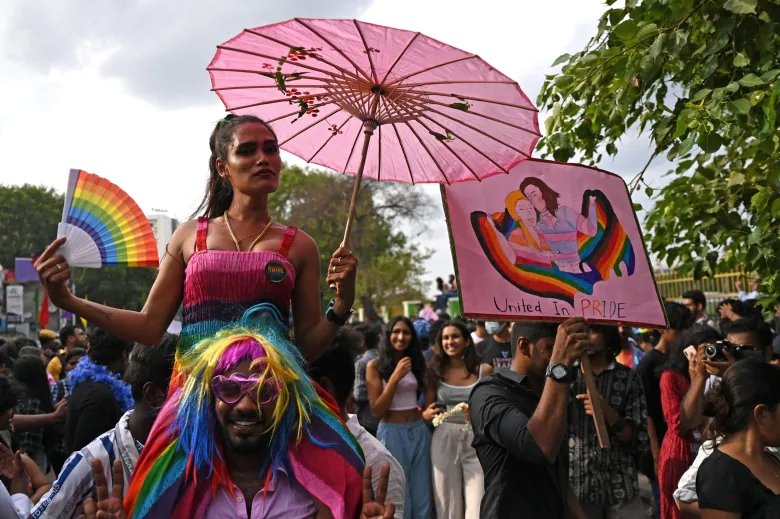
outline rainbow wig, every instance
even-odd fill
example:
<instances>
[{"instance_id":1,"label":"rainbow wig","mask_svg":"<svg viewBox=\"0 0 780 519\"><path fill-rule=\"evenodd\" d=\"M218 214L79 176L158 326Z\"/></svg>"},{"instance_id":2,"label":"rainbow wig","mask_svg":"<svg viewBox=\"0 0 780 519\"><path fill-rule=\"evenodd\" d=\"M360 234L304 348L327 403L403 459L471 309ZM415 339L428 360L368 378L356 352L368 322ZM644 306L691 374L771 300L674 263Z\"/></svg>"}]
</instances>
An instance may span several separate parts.
<instances>
[{"instance_id":1,"label":"rainbow wig","mask_svg":"<svg viewBox=\"0 0 780 519\"><path fill-rule=\"evenodd\" d=\"M218 432L211 381L214 376L225 373L248 359L259 373L258 393L266 381L274 380L278 390L267 434L269 439L268 456L257 472L267 485L276 469L284 469L313 496L328 506L336 519L351 519L358 515L361 501L361 479L364 462L361 448L339 417L336 402L307 376L304 361L296 346L290 342L278 311L273 305L261 304L248 310L238 324L199 342L176 358L183 386L171 393L155 423L133 474L125 501L125 507L132 518L183 518L202 517L222 484L232 494L233 488L222 451L222 441Z\"/></svg>"}]
</instances>

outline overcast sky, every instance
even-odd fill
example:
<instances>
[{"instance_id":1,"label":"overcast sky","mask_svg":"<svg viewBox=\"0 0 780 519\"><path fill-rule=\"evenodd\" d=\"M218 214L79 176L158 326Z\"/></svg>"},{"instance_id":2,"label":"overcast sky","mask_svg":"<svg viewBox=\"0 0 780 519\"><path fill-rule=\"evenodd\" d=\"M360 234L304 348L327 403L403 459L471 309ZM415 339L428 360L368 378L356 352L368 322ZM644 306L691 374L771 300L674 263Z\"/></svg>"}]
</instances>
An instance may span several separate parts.
<instances>
[{"instance_id":1,"label":"overcast sky","mask_svg":"<svg viewBox=\"0 0 780 519\"><path fill-rule=\"evenodd\" d=\"M127 191L146 212L162 210L182 220L192 213L201 197L207 176L208 137L214 123L224 115L224 107L211 91L206 66L214 54L215 46L246 28L297 17L348 17L419 32L478 55L516 81L534 101L550 64L561 53L579 50L593 33L598 19L605 8L602 0L549 0L542 2L523 0L438 1L430 0L287 0L280 2L241 0L129 0L102 2L83 0L5 0L0 3L0 138L0 152L5 166L0 171L0 184L40 184L64 191L69 168L79 168L107 177ZM435 253L426 265L432 294L434 278L453 272L443 215L440 210L431 221L408 230ZM646 140L633 140L621 144L618 161L607 160L600 166L629 178L639 170L650 154ZM440 207L438 187L422 186L431 193ZM656 165L652 177L657 177L664 165Z\"/></svg>"}]
</instances>

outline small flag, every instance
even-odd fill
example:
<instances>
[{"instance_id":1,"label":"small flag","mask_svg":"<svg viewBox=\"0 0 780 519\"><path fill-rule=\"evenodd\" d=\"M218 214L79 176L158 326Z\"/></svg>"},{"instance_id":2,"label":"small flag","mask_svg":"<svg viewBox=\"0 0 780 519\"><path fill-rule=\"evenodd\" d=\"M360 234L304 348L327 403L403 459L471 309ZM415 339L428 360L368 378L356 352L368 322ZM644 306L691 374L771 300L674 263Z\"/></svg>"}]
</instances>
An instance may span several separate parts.
<instances>
[{"instance_id":1,"label":"small flag","mask_svg":"<svg viewBox=\"0 0 780 519\"><path fill-rule=\"evenodd\" d=\"M49 300L47 291L44 290L40 303L38 317L38 321L39 329L43 329L47 327L49 322ZM36 290L36 301L38 298L38 293Z\"/></svg>"}]
</instances>

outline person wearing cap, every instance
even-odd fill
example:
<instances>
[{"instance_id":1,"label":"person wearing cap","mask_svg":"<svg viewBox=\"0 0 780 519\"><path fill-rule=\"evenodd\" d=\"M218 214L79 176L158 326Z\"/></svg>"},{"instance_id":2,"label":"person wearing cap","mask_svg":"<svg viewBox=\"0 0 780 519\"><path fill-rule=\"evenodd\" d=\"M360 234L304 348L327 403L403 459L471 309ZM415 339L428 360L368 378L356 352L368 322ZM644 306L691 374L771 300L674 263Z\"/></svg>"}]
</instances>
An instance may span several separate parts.
<instances>
[{"instance_id":1,"label":"person wearing cap","mask_svg":"<svg viewBox=\"0 0 780 519\"><path fill-rule=\"evenodd\" d=\"M38 339L41 349L45 354L49 360L54 356L57 349L57 345L56 343L58 336L58 334L52 330L46 329L42 329L39 333Z\"/></svg>"},{"instance_id":2,"label":"person wearing cap","mask_svg":"<svg viewBox=\"0 0 780 519\"><path fill-rule=\"evenodd\" d=\"M511 341L510 322L506 321L487 321L484 325L489 336L484 342L485 346L481 361L483 375L489 375L500 369L509 369L512 361L512 352Z\"/></svg>"}]
</instances>

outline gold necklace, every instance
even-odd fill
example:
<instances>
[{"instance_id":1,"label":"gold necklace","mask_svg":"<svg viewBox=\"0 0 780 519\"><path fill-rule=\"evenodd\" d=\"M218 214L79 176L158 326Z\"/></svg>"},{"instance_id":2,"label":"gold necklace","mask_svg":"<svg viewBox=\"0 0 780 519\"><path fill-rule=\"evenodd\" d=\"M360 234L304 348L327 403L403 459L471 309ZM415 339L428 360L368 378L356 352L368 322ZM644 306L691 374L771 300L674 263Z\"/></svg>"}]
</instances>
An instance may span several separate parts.
<instances>
[{"instance_id":1,"label":"gold necklace","mask_svg":"<svg viewBox=\"0 0 780 519\"><path fill-rule=\"evenodd\" d=\"M224 219L230 235L236 247L236 251L241 251L240 245L240 241L244 240L238 240L234 232L230 223L228 214L223 212ZM266 225L251 243L247 251L251 251L256 244L260 241L270 228L274 220L271 218Z\"/></svg>"}]
</instances>

